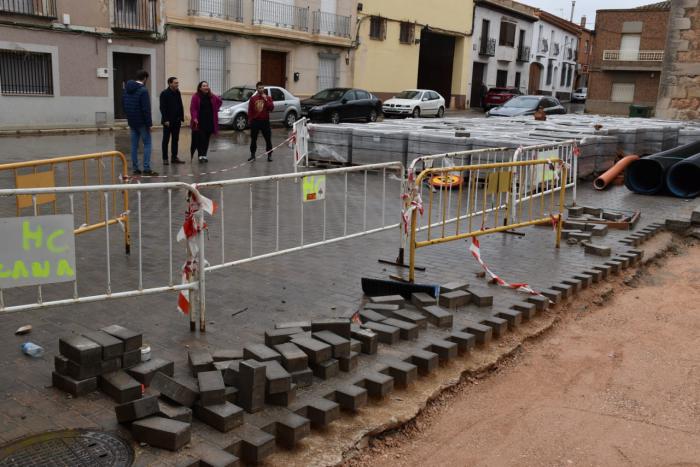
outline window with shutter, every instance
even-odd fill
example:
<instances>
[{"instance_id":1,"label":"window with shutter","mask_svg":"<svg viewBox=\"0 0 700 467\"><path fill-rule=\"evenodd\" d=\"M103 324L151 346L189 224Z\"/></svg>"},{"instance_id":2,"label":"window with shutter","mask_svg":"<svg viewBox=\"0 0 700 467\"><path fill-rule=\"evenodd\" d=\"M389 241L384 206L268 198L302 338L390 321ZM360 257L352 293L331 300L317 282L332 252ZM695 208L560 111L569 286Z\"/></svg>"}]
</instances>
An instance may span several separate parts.
<instances>
[{"instance_id":1,"label":"window with shutter","mask_svg":"<svg viewBox=\"0 0 700 467\"><path fill-rule=\"evenodd\" d=\"M514 47L515 41L516 25L513 23L505 21L502 21L501 24L499 36L499 45L511 47Z\"/></svg>"},{"instance_id":2,"label":"window with shutter","mask_svg":"<svg viewBox=\"0 0 700 467\"><path fill-rule=\"evenodd\" d=\"M611 100L613 102L618 102L631 103L634 101L635 83L613 83L612 87Z\"/></svg>"},{"instance_id":3,"label":"window with shutter","mask_svg":"<svg viewBox=\"0 0 700 467\"><path fill-rule=\"evenodd\" d=\"M220 94L226 89L225 57L226 47L208 46L200 45L199 68L199 77L200 81L207 81L215 94Z\"/></svg>"},{"instance_id":4,"label":"window with shutter","mask_svg":"<svg viewBox=\"0 0 700 467\"><path fill-rule=\"evenodd\" d=\"M386 40L386 19L378 16L372 16L370 19L370 32L369 34L371 39L380 40Z\"/></svg>"}]
</instances>

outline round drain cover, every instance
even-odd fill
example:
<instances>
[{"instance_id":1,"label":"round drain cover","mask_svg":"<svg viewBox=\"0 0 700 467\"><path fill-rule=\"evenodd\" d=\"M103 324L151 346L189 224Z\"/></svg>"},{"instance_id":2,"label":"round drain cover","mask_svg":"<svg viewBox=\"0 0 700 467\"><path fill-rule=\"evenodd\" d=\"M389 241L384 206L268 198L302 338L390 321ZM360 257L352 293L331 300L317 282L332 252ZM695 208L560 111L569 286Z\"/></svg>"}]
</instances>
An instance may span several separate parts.
<instances>
[{"instance_id":1,"label":"round drain cover","mask_svg":"<svg viewBox=\"0 0 700 467\"><path fill-rule=\"evenodd\" d=\"M128 467L132 465L134 460L134 454L132 448L127 442L116 436L109 433L83 430L65 430L44 433L23 438L0 447L0 466L4 467L8 466L71 466Z\"/></svg>"}]
</instances>

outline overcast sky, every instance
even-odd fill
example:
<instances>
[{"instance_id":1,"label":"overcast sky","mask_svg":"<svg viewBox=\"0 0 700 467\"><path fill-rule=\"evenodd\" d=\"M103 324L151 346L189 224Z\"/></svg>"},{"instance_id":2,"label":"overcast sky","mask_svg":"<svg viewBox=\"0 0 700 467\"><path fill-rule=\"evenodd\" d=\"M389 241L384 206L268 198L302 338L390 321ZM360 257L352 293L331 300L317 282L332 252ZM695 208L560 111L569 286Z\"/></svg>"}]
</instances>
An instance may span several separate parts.
<instances>
[{"instance_id":1,"label":"overcast sky","mask_svg":"<svg viewBox=\"0 0 700 467\"><path fill-rule=\"evenodd\" d=\"M658 0L576 0L574 11L574 22L579 24L582 15L586 15L587 19L587 27L593 30L595 23L595 11L599 9L617 9L632 8L643 5L654 3ZM548 11L550 13L563 17L568 20L571 14L571 0L518 0L522 3Z\"/></svg>"}]
</instances>

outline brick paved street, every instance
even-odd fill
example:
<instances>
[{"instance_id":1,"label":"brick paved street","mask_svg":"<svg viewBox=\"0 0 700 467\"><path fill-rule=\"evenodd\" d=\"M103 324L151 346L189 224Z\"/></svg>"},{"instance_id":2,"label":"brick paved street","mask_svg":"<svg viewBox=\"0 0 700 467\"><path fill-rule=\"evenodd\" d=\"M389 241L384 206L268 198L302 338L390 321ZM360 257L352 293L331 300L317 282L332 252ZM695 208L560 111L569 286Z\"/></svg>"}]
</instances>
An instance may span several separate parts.
<instances>
[{"instance_id":1,"label":"brick paved street","mask_svg":"<svg viewBox=\"0 0 700 467\"><path fill-rule=\"evenodd\" d=\"M1 315L0 366L0 443L23 435L64 427L98 427L108 430L118 429L112 401L98 392L75 400L50 387L53 358L58 352L58 337L119 323L142 332L154 356L174 360L176 377L186 375L187 348L240 349L247 343L262 342L263 332L278 322L338 316L340 309L357 306L362 298L360 277L388 278L389 273L403 272L377 262L377 258L395 258L400 243L395 229L385 232L212 272L207 277L207 334L190 333L187 319L177 314L175 293ZM482 256L489 266L509 282L529 282L534 288L548 288L562 276L576 273L605 260L584 253L581 246L562 243L561 249L555 250L553 232L547 228L528 228L523 236L493 234L481 241ZM473 274L481 270L468 252L465 241L419 249L416 261L428 268L416 278L420 283L444 283L456 280L469 280L476 290L494 294L494 309L505 308L523 298L515 292L488 285ZM3 138L3 161L26 160L60 154L81 153L127 147L127 133ZM596 193L585 183L579 187L578 204L643 212L638 228L670 218L688 218L697 204L673 198L633 196L623 186ZM166 192L143 195L143 232L144 286L167 284L169 268L167 247L168 229ZM246 256L249 246L248 187L224 189L226 241L226 260ZM77 238L78 270L81 294L104 291L104 232L99 231ZM181 181L203 181L291 172L291 150L285 146L276 153L274 162L259 161L222 174L189 177L198 164L166 167L163 174L180 176ZM274 249L274 191L271 186L255 189L253 234L255 253ZM138 243L134 213L136 196L132 196L133 255L126 258L120 248L122 239L116 227L111 238L112 290L134 288ZM247 156L247 134L224 134L214 142L207 171L217 171L243 162ZM285 247L299 244L299 187L287 181L280 188L282 206L280 244ZM341 178L329 178L327 209L328 233L341 234L343 225ZM382 174L367 174L367 226L381 226ZM363 173L349 176L350 191L348 232L362 229ZM24 323L35 327L28 339L45 347L46 355L39 360L22 356L18 346L27 339L11 334ZM304 243L321 240L321 204L307 207L304 214ZM399 221L399 182L387 176L385 216ZM220 228L217 217L210 220L211 230L206 252L212 264L220 261ZM628 249L617 241L629 233L612 230L598 242L611 246L614 254ZM35 296L33 288L4 294L7 305ZM174 196L173 236L177 230L185 207L181 197ZM492 313L469 304L462 317L484 318ZM0 199L0 217L14 216L14 200ZM44 287L45 299L67 293L65 286ZM147 449L137 463L144 466L162 452ZM161 171L159 144L154 144L154 169ZM183 259L182 247L176 247L175 278ZM286 138L285 129L273 132L273 143L277 144ZM181 140L181 158L190 143L186 137ZM207 190L206 194L219 201L219 190ZM159 141L159 133L154 133L154 142ZM9 179L0 178L4 187ZM207 430L197 435L205 438Z\"/></svg>"}]
</instances>

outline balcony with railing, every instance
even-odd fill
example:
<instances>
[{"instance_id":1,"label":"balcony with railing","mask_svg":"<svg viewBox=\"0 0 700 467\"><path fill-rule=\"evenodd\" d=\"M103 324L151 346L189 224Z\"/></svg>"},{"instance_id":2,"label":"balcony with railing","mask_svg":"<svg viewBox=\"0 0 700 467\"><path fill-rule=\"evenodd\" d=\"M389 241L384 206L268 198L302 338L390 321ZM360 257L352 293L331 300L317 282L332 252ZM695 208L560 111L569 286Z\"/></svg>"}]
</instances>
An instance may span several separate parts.
<instances>
[{"instance_id":1,"label":"balcony with railing","mask_svg":"<svg viewBox=\"0 0 700 467\"><path fill-rule=\"evenodd\" d=\"M537 53L540 55L546 54L548 52L549 48L547 39L542 39L539 41Z\"/></svg>"},{"instance_id":2,"label":"balcony with railing","mask_svg":"<svg viewBox=\"0 0 700 467\"><path fill-rule=\"evenodd\" d=\"M530 58L530 47L528 46L524 46L520 45L518 48L517 53L516 60L520 62L528 62Z\"/></svg>"},{"instance_id":3,"label":"balcony with railing","mask_svg":"<svg viewBox=\"0 0 700 467\"><path fill-rule=\"evenodd\" d=\"M188 16L198 16L216 18L230 21L243 22L243 0L189 0L188 7Z\"/></svg>"},{"instance_id":4,"label":"balcony with railing","mask_svg":"<svg viewBox=\"0 0 700 467\"><path fill-rule=\"evenodd\" d=\"M554 43L553 42L552 47L551 55L556 56L558 56L560 52L560 44L558 43Z\"/></svg>"},{"instance_id":5,"label":"balcony with railing","mask_svg":"<svg viewBox=\"0 0 700 467\"><path fill-rule=\"evenodd\" d=\"M495 38L490 38L482 37L480 40L479 55L490 56L495 56L496 46L496 42Z\"/></svg>"},{"instance_id":6,"label":"balcony with railing","mask_svg":"<svg viewBox=\"0 0 700 467\"><path fill-rule=\"evenodd\" d=\"M627 70L631 71L638 70L642 71L647 70L661 70L664 57L664 50L603 50L603 61L601 65L603 69L612 70Z\"/></svg>"},{"instance_id":7,"label":"balcony with railing","mask_svg":"<svg viewBox=\"0 0 700 467\"><path fill-rule=\"evenodd\" d=\"M350 31L351 17L338 15L331 13L320 11L313 11L313 33L316 34L350 38Z\"/></svg>"},{"instance_id":8,"label":"balcony with railing","mask_svg":"<svg viewBox=\"0 0 700 467\"><path fill-rule=\"evenodd\" d=\"M112 24L112 29L121 31L147 33L157 33L157 0L113 0L114 12Z\"/></svg>"},{"instance_id":9,"label":"balcony with railing","mask_svg":"<svg viewBox=\"0 0 700 467\"><path fill-rule=\"evenodd\" d=\"M570 61L574 59L574 53L572 48L566 48L565 53L565 58Z\"/></svg>"},{"instance_id":10,"label":"balcony with railing","mask_svg":"<svg viewBox=\"0 0 700 467\"><path fill-rule=\"evenodd\" d=\"M258 25L265 25L301 31L309 32L309 8L305 8L276 2L269 0L253 0L253 24Z\"/></svg>"},{"instance_id":11,"label":"balcony with railing","mask_svg":"<svg viewBox=\"0 0 700 467\"><path fill-rule=\"evenodd\" d=\"M0 0L0 14L19 15L53 19L57 18L56 5L55 0Z\"/></svg>"}]
</instances>

